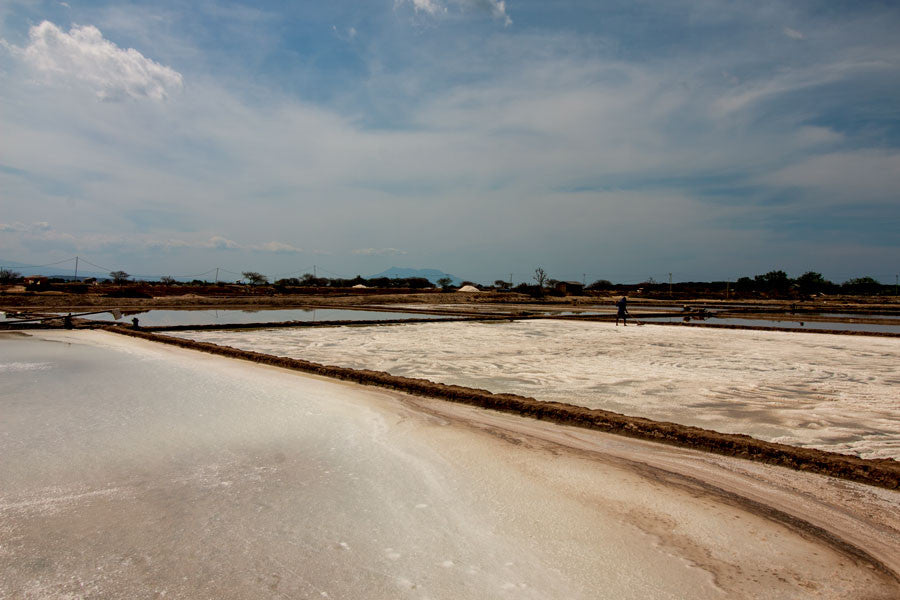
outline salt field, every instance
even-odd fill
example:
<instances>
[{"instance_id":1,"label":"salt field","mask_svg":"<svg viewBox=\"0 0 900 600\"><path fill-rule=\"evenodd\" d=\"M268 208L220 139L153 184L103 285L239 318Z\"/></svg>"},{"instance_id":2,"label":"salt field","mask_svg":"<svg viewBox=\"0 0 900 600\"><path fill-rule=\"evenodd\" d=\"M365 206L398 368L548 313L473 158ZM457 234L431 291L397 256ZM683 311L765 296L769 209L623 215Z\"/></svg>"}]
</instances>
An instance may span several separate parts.
<instances>
[{"instance_id":1,"label":"salt field","mask_svg":"<svg viewBox=\"0 0 900 600\"><path fill-rule=\"evenodd\" d=\"M897 598L896 558L898 492L762 465L367 388L94 331L0 334L0 572L0 598L150 597L293 598Z\"/></svg>"},{"instance_id":2,"label":"salt field","mask_svg":"<svg viewBox=\"0 0 900 600\"><path fill-rule=\"evenodd\" d=\"M569 403L733 433L744 433L766 440L857 455L867 458L900 458L900 339L876 337L650 326L617 327L611 323L577 323L565 321L526 321L510 323L440 323L367 328L338 327L325 330L267 330L248 332L184 332L182 337L333 365L380 370L395 374Z\"/></svg>"},{"instance_id":3,"label":"salt field","mask_svg":"<svg viewBox=\"0 0 900 600\"><path fill-rule=\"evenodd\" d=\"M375 311L336 309L273 309L251 310L218 309L198 310L176 310L154 309L142 312L124 314L119 322L130 324L132 318L138 318L141 326L166 326L263 323L293 321L309 322L322 321L387 320L408 319L439 319L443 317L434 315L388 311ZM117 321L111 313L107 312L96 315L92 315L86 318L97 320Z\"/></svg>"}]
</instances>

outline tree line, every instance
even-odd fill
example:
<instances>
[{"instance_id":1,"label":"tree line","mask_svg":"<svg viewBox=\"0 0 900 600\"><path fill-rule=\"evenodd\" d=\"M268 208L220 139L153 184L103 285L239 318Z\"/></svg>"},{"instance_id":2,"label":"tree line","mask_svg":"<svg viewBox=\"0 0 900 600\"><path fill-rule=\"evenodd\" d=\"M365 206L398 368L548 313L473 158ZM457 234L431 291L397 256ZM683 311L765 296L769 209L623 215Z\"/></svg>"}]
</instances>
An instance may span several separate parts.
<instances>
[{"instance_id":1,"label":"tree line","mask_svg":"<svg viewBox=\"0 0 900 600\"><path fill-rule=\"evenodd\" d=\"M839 284L825 279L821 273L810 271L791 279L784 270L774 270L753 277L743 276L734 281L704 281L669 283L655 281L652 277L638 284L614 283L605 279L596 280L584 288L590 292L633 292L639 290L646 294L676 294L680 295L719 294L738 296L795 297L821 294L874 295L893 295L898 293L896 284L884 284L869 276L853 278ZM387 289L396 288L419 290L434 288L435 284L423 277L396 278L381 277L365 278L359 275L353 278L326 278L307 273L300 277L282 278L271 283L266 275L253 271L245 271L238 283L256 286L272 285L281 290L294 287L349 288L356 286ZM493 285L481 285L464 280L461 285L473 285L483 290L510 291L535 295L550 294L560 281L552 278L540 267L534 270L533 282L524 282L514 286L508 281L496 280ZM24 281L21 273L3 267L0 271L0 283L7 284ZM180 282L170 276L162 276L157 283L168 286L181 285L212 285L208 281L196 279L190 282ZM125 271L112 271L105 282L124 284L130 281L131 276ZM450 277L437 281L437 287L446 290L454 289ZM49 283L66 283L67 279L51 278ZM223 282L216 282L220 285L228 285Z\"/></svg>"}]
</instances>

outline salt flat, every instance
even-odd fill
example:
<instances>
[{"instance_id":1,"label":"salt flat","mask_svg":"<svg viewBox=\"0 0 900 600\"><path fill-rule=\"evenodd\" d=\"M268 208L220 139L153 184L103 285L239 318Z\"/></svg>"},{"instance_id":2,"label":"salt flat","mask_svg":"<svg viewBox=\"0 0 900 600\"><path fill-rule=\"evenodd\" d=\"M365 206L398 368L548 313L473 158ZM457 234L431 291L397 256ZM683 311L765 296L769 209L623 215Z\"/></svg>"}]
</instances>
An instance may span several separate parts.
<instances>
[{"instance_id":1,"label":"salt flat","mask_svg":"<svg viewBox=\"0 0 900 600\"><path fill-rule=\"evenodd\" d=\"M381 598L896 598L897 512L900 493L540 422L318 378L93 331L0 335L0 598L288 597Z\"/></svg>"},{"instance_id":2,"label":"salt flat","mask_svg":"<svg viewBox=\"0 0 900 600\"><path fill-rule=\"evenodd\" d=\"M857 455L867 458L900 458L900 339L858 336L646 326L550 321L524 321L504 324L472 323L440 323L391 327L186 332L180 335L193 339L340 366L381 370L402 375L574 404L733 433L746 433L760 439Z\"/></svg>"}]
</instances>

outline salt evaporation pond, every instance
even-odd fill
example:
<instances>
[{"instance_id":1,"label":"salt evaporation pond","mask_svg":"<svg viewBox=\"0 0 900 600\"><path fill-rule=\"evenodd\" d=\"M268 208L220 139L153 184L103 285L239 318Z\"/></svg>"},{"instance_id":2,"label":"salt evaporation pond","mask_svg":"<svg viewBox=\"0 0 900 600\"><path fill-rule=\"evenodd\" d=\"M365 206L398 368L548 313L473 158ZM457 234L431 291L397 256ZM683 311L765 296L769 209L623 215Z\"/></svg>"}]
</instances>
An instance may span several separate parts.
<instances>
[{"instance_id":1,"label":"salt evaporation pond","mask_svg":"<svg viewBox=\"0 0 900 600\"><path fill-rule=\"evenodd\" d=\"M336 309L288 309L256 310L215 309L199 310L174 310L155 309L138 313L126 312L119 321L130 324L131 319L137 317L141 326L165 326L266 323L293 321L309 322L322 321L391 320L418 318L423 319L435 319L448 318L443 316L414 313ZM85 317L97 320L115 321L114 316L109 312Z\"/></svg>"},{"instance_id":2,"label":"salt evaporation pond","mask_svg":"<svg viewBox=\"0 0 900 600\"><path fill-rule=\"evenodd\" d=\"M470 424L492 412L459 406L468 421L439 416L437 402L424 409L406 396L93 331L0 335L0 596L14 598L393 598L607 598L611 599L730 598L896 598L897 581L824 538L774 520L756 505L667 474L641 462L653 456L695 464L700 477L723 469L728 481L739 476L758 498L767 485L776 499L791 489L780 484L783 469L761 465L744 475L742 461L632 440L582 430L576 433L595 444L588 453L503 429L499 434ZM822 511L844 518L862 505L859 525L881 537L887 529L864 519L883 513L897 493L795 472L790 482L813 486L782 507L789 510L813 497ZM557 432L560 426L507 416L503 422ZM631 446L627 459L604 460L603 453Z\"/></svg>"},{"instance_id":3,"label":"salt evaporation pond","mask_svg":"<svg viewBox=\"0 0 900 600\"><path fill-rule=\"evenodd\" d=\"M760 439L857 455L868 458L900 458L900 339L822 334L649 326L617 327L611 323L540 320L498 324L478 323L436 323L359 329L346 327L311 330L262 330L250 332L186 332L182 337L333 365L379 370L395 374L534 397L733 433L745 433Z\"/></svg>"}]
</instances>

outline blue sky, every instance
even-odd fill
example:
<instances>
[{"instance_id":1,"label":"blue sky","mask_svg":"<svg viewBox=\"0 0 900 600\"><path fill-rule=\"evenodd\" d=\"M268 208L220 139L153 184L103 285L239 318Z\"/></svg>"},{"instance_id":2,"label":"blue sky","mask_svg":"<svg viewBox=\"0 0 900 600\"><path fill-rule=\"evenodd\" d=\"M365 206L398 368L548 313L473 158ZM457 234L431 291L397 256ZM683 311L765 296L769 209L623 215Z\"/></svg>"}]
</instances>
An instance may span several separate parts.
<instances>
[{"instance_id":1,"label":"blue sky","mask_svg":"<svg viewBox=\"0 0 900 600\"><path fill-rule=\"evenodd\" d=\"M537 265L557 279L640 281L647 278L728 279L782 268L794 276L813 269L836 281L867 274L891 283L900 263L900 9L891 2L688 1L376 0L364 2L105 2L1 0L0 5L0 259L39 264L75 256L134 273L189 275L217 267L285 275L315 265L340 276L369 275L391 266L436 268L478 281L527 280Z\"/></svg>"}]
</instances>

